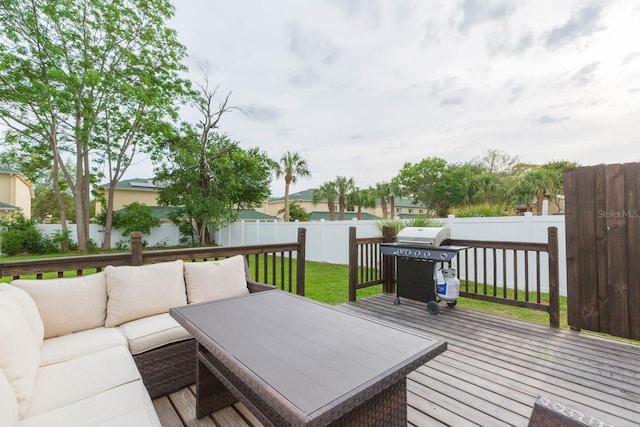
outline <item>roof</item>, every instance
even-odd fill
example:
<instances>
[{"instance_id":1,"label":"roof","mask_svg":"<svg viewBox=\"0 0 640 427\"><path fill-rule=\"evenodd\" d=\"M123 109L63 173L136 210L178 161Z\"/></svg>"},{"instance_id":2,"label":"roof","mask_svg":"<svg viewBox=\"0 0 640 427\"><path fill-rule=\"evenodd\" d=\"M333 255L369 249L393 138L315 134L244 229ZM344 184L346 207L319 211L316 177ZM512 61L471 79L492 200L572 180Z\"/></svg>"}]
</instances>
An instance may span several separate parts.
<instances>
[{"instance_id":1,"label":"roof","mask_svg":"<svg viewBox=\"0 0 640 427\"><path fill-rule=\"evenodd\" d=\"M297 192L289 194L289 201L297 200L301 200L310 201L313 199L313 194L316 189L312 188L311 188ZM283 195L282 197L278 197L270 198L269 201L271 202L284 201L285 199Z\"/></svg>"},{"instance_id":2,"label":"roof","mask_svg":"<svg viewBox=\"0 0 640 427\"><path fill-rule=\"evenodd\" d=\"M255 210L249 209L241 209L239 213L239 220L280 220L280 218L259 212Z\"/></svg>"},{"instance_id":3,"label":"roof","mask_svg":"<svg viewBox=\"0 0 640 427\"><path fill-rule=\"evenodd\" d=\"M6 203L0 202L0 210L5 210L3 211L12 210L20 210L21 208L11 205Z\"/></svg>"},{"instance_id":4,"label":"roof","mask_svg":"<svg viewBox=\"0 0 640 427\"><path fill-rule=\"evenodd\" d=\"M330 217L329 212L323 211L312 211L309 215L309 221L315 221L324 220L329 221ZM363 212L361 215L361 220L375 220L380 219L376 216L368 213ZM358 217L356 212L345 212L345 220L351 220ZM339 215L337 211L335 214L335 219L337 220Z\"/></svg>"},{"instance_id":5,"label":"roof","mask_svg":"<svg viewBox=\"0 0 640 427\"><path fill-rule=\"evenodd\" d=\"M115 184L115 189L122 190L147 191L156 191L161 187L153 183L153 178L135 178L127 180L121 180ZM106 189L109 187L109 183L108 183L99 186Z\"/></svg>"},{"instance_id":6,"label":"roof","mask_svg":"<svg viewBox=\"0 0 640 427\"><path fill-rule=\"evenodd\" d=\"M0 166L0 173L15 174L20 174L22 173L18 171L13 169L2 166Z\"/></svg>"},{"instance_id":7,"label":"roof","mask_svg":"<svg viewBox=\"0 0 640 427\"><path fill-rule=\"evenodd\" d=\"M313 193L317 189L311 188L290 194L289 197L290 202L295 200L308 201L312 201L313 197ZM394 200L394 205L397 207L403 207L422 208L423 206L419 204L414 203L408 199L396 197ZM277 202L284 201L284 196L280 197L269 198L269 202ZM376 200L377 205L380 206L380 200L378 197ZM320 203L326 202L326 198L320 199ZM388 205L390 204L390 201L387 201Z\"/></svg>"}]
</instances>

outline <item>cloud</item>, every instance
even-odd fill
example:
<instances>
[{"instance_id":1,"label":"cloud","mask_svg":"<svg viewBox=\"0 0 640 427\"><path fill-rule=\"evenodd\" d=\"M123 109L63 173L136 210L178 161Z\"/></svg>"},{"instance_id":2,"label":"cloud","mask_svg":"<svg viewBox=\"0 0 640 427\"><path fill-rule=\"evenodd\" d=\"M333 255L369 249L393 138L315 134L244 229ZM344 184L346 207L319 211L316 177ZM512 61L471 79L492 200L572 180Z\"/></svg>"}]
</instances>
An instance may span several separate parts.
<instances>
[{"instance_id":1,"label":"cloud","mask_svg":"<svg viewBox=\"0 0 640 427\"><path fill-rule=\"evenodd\" d=\"M599 62L594 62L584 66L572 76L571 80L578 86L585 86L589 84L593 80L595 72L599 66Z\"/></svg>"},{"instance_id":2,"label":"cloud","mask_svg":"<svg viewBox=\"0 0 640 427\"><path fill-rule=\"evenodd\" d=\"M310 86L319 80L318 74L315 70L311 65L305 65L307 66L302 66L296 71L290 74L287 81L292 85L297 87L301 87Z\"/></svg>"},{"instance_id":3,"label":"cloud","mask_svg":"<svg viewBox=\"0 0 640 427\"><path fill-rule=\"evenodd\" d=\"M539 125L543 125L556 124L565 121L569 120L569 117L566 116L562 117L553 117L548 115L544 115L534 121L534 124Z\"/></svg>"},{"instance_id":4,"label":"cloud","mask_svg":"<svg viewBox=\"0 0 640 427\"><path fill-rule=\"evenodd\" d=\"M463 16L462 20L458 25L458 30L463 33L467 32L474 25L487 21L503 19L509 16L514 10L515 2L508 0L464 0L461 4Z\"/></svg>"},{"instance_id":5,"label":"cloud","mask_svg":"<svg viewBox=\"0 0 640 427\"><path fill-rule=\"evenodd\" d=\"M288 23L285 27L289 51L297 58L303 62L321 64L334 64L341 53L341 49L330 40L319 33L306 30L296 23Z\"/></svg>"},{"instance_id":6,"label":"cloud","mask_svg":"<svg viewBox=\"0 0 640 427\"><path fill-rule=\"evenodd\" d=\"M635 51L637 52L633 52L625 56L622 61L622 66L625 66L632 62L636 59L640 57L640 51Z\"/></svg>"},{"instance_id":7,"label":"cloud","mask_svg":"<svg viewBox=\"0 0 640 427\"><path fill-rule=\"evenodd\" d=\"M255 104L244 108L243 111L246 117L252 120L257 121L265 122L274 121L280 118L282 115L281 111L277 108L272 106L262 105L255 105Z\"/></svg>"},{"instance_id":8,"label":"cloud","mask_svg":"<svg viewBox=\"0 0 640 427\"><path fill-rule=\"evenodd\" d=\"M528 32L519 37L515 43L509 43L509 40L500 35L489 36L488 38L487 45L490 55L507 54L524 54L527 50L533 46L534 39L532 32Z\"/></svg>"},{"instance_id":9,"label":"cloud","mask_svg":"<svg viewBox=\"0 0 640 427\"><path fill-rule=\"evenodd\" d=\"M447 97L443 99L440 103L440 106L451 106L460 105L464 103L464 98L461 96L450 96L452 97Z\"/></svg>"},{"instance_id":10,"label":"cloud","mask_svg":"<svg viewBox=\"0 0 640 427\"><path fill-rule=\"evenodd\" d=\"M525 87L525 85L521 84L522 85L518 85L511 88L511 96L508 100L508 102L512 103L518 100L520 97Z\"/></svg>"},{"instance_id":11,"label":"cloud","mask_svg":"<svg viewBox=\"0 0 640 427\"><path fill-rule=\"evenodd\" d=\"M572 15L566 23L561 26L557 26L551 31L547 33L546 42L547 46L553 48L562 46L570 43L578 38L590 35L603 28L599 24L602 10L602 6L595 4L591 4L581 8L578 12Z\"/></svg>"},{"instance_id":12,"label":"cloud","mask_svg":"<svg viewBox=\"0 0 640 427\"><path fill-rule=\"evenodd\" d=\"M316 32L311 32L304 29L299 25L295 23L290 22L285 25L286 34L288 41L288 51L301 63L298 69L289 75L288 82L292 85L298 87L311 86L319 80L318 68L323 66L334 65L341 53L341 49L327 38Z\"/></svg>"}]
</instances>

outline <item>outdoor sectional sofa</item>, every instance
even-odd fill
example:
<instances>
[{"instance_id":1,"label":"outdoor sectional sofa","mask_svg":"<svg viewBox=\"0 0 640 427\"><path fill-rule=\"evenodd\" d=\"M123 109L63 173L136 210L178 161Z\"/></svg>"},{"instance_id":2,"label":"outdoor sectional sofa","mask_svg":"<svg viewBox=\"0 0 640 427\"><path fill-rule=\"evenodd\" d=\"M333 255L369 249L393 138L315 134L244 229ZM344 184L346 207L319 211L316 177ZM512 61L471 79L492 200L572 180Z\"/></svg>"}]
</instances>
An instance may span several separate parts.
<instances>
[{"instance_id":1,"label":"outdoor sectional sofa","mask_svg":"<svg viewBox=\"0 0 640 427\"><path fill-rule=\"evenodd\" d=\"M167 312L174 307L272 289L273 286L251 282L244 257L238 255L219 261L195 262L174 261L140 266L108 266L101 272L81 277L40 280L15 280L9 284L0 284L0 426L160 426L151 398L175 391L195 381L195 341Z\"/></svg>"}]
</instances>

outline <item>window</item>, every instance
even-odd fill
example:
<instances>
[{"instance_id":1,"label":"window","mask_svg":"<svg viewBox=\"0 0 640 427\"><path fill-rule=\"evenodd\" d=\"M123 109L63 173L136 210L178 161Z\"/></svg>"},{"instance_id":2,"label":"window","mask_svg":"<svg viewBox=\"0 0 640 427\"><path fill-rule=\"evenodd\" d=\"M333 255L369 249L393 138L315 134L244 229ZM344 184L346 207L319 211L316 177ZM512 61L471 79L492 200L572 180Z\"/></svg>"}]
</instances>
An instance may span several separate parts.
<instances>
[{"instance_id":1,"label":"window","mask_svg":"<svg viewBox=\"0 0 640 427\"><path fill-rule=\"evenodd\" d=\"M402 208L396 207L396 212L397 214L402 213Z\"/></svg>"},{"instance_id":2,"label":"window","mask_svg":"<svg viewBox=\"0 0 640 427\"><path fill-rule=\"evenodd\" d=\"M413 214L414 213L414 209L413 208L409 208L408 211L409 214Z\"/></svg>"}]
</instances>

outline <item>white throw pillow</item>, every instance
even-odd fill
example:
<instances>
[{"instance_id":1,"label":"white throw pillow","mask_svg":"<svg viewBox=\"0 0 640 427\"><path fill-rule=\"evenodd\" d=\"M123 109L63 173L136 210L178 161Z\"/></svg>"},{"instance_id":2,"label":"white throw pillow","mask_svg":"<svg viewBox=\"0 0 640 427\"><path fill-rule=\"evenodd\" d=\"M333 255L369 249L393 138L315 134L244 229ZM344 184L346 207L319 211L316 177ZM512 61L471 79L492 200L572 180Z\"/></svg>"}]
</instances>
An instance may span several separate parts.
<instances>
[{"instance_id":1,"label":"white throw pillow","mask_svg":"<svg viewBox=\"0 0 640 427\"><path fill-rule=\"evenodd\" d=\"M184 263L185 279L187 291L188 303L196 303L210 301L219 299L239 296L249 294L245 273L245 265L243 256L238 255L223 260L202 262L192 262Z\"/></svg>"},{"instance_id":2,"label":"white throw pillow","mask_svg":"<svg viewBox=\"0 0 640 427\"><path fill-rule=\"evenodd\" d=\"M12 389L18 406L18 418L22 419L28 407L33 391L35 379L40 361L39 347L37 346L30 326L19 303L15 299L3 297L3 291L0 295L0 367Z\"/></svg>"},{"instance_id":3,"label":"white throw pillow","mask_svg":"<svg viewBox=\"0 0 640 427\"><path fill-rule=\"evenodd\" d=\"M14 300L20 307L30 327L34 341L37 347L40 347L43 341L44 335L44 325L35 302L27 292L14 286L3 283L0 286L0 298L9 298Z\"/></svg>"},{"instance_id":4,"label":"white throw pillow","mask_svg":"<svg viewBox=\"0 0 640 427\"><path fill-rule=\"evenodd\" d=\"M182 259L171 262L167 262L141 266L107 266L105 270L108 299L105 326L112 327L133 320L152 315L168 312L170 308L187 304Z\"/></svg>"},{"instance_id":5,"label":"white throw pillow","mask_svg":"<svg viewBox=\"0 0 640 427\"><path fill-rule=\"evenodd\" d=\"M103 326L106 318L107 297L105 273L101 272L85 276L42 280L14 280L11 284L24 290L32 297L36 304L44 325L45 338L55 337L71 333Z\"/></svg>"}]
</instances>

